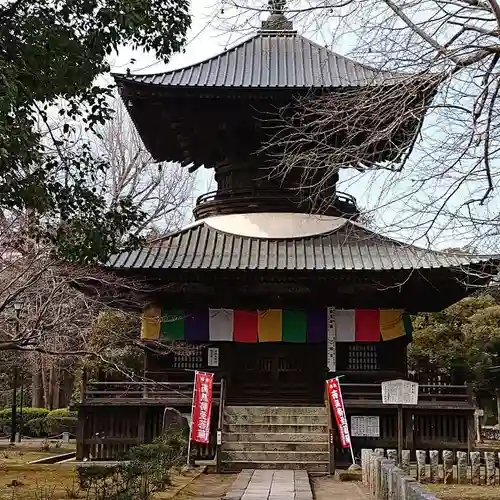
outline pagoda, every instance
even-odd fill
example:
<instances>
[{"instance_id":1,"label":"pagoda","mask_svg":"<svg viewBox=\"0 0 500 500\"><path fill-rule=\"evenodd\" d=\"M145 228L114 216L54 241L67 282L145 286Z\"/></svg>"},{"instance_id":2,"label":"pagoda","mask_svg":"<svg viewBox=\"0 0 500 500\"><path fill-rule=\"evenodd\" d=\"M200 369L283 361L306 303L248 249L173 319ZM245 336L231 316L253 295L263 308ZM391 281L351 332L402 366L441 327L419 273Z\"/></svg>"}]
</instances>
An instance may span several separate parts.
<instances>
[{"instance_id":1,"label":"pagoda","mask_svg":"<svg viewBox=\"0 0 500 500\"><path fill-rule=\"evenodd\" d=\"M269 18L253 36L220 54L185 68L152 75L114 74L123 100L148 150L156 161L178 161L192 172L201 167L214 169L217 190L197 198L193 223L142 248L111 257L104 270L154 284L154 290L144 300L143 343L165 342L185 347L161 355L153 348L145 361L145 382L141 386L102 380L84 387L80 408L78 458L113 458L130 444L149 441L161 431L164 408L170 406L189 414L190 392L194 369L215 372L217 396L214 403L212 443L198 449L196 458L215 459L219 469L232 470L251 467L291 467L330 472L335 461L341 463L344 455L337 442L329 408L324 399L325 380L340 374L356 455L362 447L395 447L397 442L396 408L381 403L380 382L407 377L406 348L411 339L410 313L440 310L470 294L496 270L497 261L491 257L443 253L402 243L374 232L358 222L359 208L353 196L336 190L337 173L317 201L300 182L304 173L297 169L279 177L273 172L279 149L262 148L271 138L266 116L297 102L297 98L397 84L397 75L379 71L332 52L297 33L279 5L273 4ZM421 373L420 404L404 413L404 447L469 448L473 442L473 397L463 382L454 386L437 374ZM415 136L430 96L424 92L415 99L415 119L394 132L393 144ZM380 144L366 161L397 160L396 153L388 144ZM125 308L127 291L114 291L113 297L122 294Z\"/></svg>"}]
</instances>

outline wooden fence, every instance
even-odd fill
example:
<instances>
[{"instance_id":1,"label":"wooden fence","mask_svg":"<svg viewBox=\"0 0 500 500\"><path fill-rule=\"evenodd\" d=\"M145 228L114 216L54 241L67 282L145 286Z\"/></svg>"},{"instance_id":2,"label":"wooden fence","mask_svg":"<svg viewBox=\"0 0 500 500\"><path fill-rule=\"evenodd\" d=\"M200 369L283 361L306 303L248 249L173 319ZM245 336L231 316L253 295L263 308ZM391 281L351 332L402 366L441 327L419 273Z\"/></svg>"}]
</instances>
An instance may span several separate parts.
<instances>
[{"instance_id":1,"label":"wooden fence","mask_svg":"<svg viewBox=\"0 0 500 500\"><path fill-rule=\"evenodd\" d=\"M166 408L180 408L187 412L191 410L193 383L110 382L98 383L88 384L78 411L77 440L76 457L78 461L87 460L101 461L118 460L132 447L141 444L150 443L164 431L164 413ZM192 443L191 452L191 460L214 460L218 458L218 435L222 429L222 417L225 401L225 386L223 379L213 384L213 393L210 440L208 444Z\"/></svg>"}]
</instances>

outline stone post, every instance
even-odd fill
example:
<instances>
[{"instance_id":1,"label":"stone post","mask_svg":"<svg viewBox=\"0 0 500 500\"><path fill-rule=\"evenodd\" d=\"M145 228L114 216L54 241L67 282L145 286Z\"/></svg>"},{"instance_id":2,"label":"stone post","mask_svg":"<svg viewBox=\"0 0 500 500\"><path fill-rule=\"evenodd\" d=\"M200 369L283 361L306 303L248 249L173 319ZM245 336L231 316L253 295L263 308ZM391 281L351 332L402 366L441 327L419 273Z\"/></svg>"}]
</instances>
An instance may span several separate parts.
<instances>
[{"instance_id":1,"label":"stone post","mask_svg":"<svg viewBox=\"0 0 500 500\"><path fill-rule=\"evenodd\" d=\"M484 454L485 458L486 472L486 485L490 486L495 485L495 456L494 452L485 452Z\"/></svg>"},{"instance_id":2,"label":"stone post","mask_svg":"<svg viewBox=\"0 0 500 500\"><path fill-rule=\"evenodd\" d=\"M384 457L384 449L382 448L376 448L374 451L375 455L380 457Z\"/></svg>"},{"instance_id":3,"label":"stone post","mask_svg":"<svg viewBox=\"0 0 500 500\"><path fill-rule=\"evenodd\" d=\"M410 475L411 472L410 467L410 450L402 450L401 467L405 474Z\"/></svg>"},{"instance_id":4,"label":"stone post","mask_svg":"<svg viewBox=\"0 0 500 500\"><path fill-rule=\"evenodd\" d=\"M375 486L377 478L377 472L376 474L377 464L377 455L373 454L370 457L370 469L369 473L370 477L370 485L369 483L371 495L374 495L376 490Z\"/></svg>"},{"instance_id":5,"label":"stone post","mask_svg":"<svg viewBox=\"0 0 500 500\"><path fill-rule=\"evenodd\" d=\"M416 452L417 466L417 480L422 483L425 479L426 475L426 451L424 450L417 450Z\"/></svg>"},{"instance_id":6,"label":"stone post","mask_svg":"<svg viewBox=\"0 0 500 500\"><path fill-rule=\"evenodd\" d=\"M471 472L471 484L478 485L480 484L480 464L481 466L480 457L480 452L470 452Z\"/></svg>"},{"instance_id":7,"label":"stone post","mask_svg":"<svg viewBox=\"0 0 500 500\"><path fill-rule=\"evenodd\" d=\"M429 452L430 468L430 478L431 482L435 483L439 482L439 451L435 450L430 450Z\"/></svg>"},{"instance_id":8,"label":"stone post","mask_svg":"<svg viewBox=\"0 0 500 500\"><path fill-rule=\"evenodd\" d=\"M392 460L381 460L381 467L380 488L378 498L380 500L389 500L389 483L392 470L395 464Z\"/></svg>"},{"instance_id":9,"label":"stone post","mask_svg":"<svg viewBox=\"0 0 500 500\"><path fill-rule=\"evenodd\" d=\"M387 459L394 461L394 463L397 463L398 459L397 452L397 450L393 449L388 449L387 452Z\"/></svg>"},{"instance_id":10,"label":"stone post","mask_svg":"<svg viewBox=\"0 0 500 500\"><path fill-rule=\"evenodd\" d=\"M462 451L458 451L456 455L457 455L457 484L467 484L467 453Z\"/></svg>"},{"instance_id":11,"label":"stone post","mask_svg":"<svg viewBox=\"0 0 500 500\"><path fill-rule=\"evenodd\" d=\"M362 477L362 479L363 485L368 486L369 482L369 462L372 451L371 449L362 449L361 454Z\"/></svg>"},{"instance_id":12,"label":"stone post","mask_svg":"<svg viewBox=\"0 0 500 500\"><path fill-rule=\"evenodd\" d=\"M373 458L374 467L372 470L373 475L372 480L372 496L373 494L377 500L380 494L381 476L381 463L384 458L376 455Z\"/></svg>"},{"instance_id":13,"label":"stone post","mask_svg":"<svg viewBox=\"0 0 500 500\"><path fill-rule=\"evenodd\" d=\"M444 471L443 475L445 484L453 484L453 452L449 450L443 450L443 467Z\"/></svg>"}]
</instances>

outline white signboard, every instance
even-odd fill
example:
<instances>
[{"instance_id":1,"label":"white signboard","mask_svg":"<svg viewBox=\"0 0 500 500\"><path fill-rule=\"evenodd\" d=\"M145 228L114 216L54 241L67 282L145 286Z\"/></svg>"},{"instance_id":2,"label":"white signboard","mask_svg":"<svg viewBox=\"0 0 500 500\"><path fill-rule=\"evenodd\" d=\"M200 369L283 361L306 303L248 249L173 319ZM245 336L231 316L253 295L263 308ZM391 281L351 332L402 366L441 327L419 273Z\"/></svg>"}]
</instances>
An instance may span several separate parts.
<instances>
[{"instance_id":1,"label":"white signboard","mask_svg":"<svg viewBox=\"0 0 500 500\"><path fill-rule=\"evenodd\" d=\"M419 388L418 383L400 379L398 380L389 381L381 383L382 389L382 400L383 404L406 405L418 405L418 390Z\"/></svg>"},{"instance_id":2,"label":"white signboard","mask_svg":"<svg viewBox=\"0 0 500 500\"><path fill-rule=\"evenodd\" d=\"M380 437L380 425L379 416L351 416L351 435L354 437Z\"/></svg>"},{"instance_id":3,"label":"white signboard","mask_svg":"<svg viewBox=\"0 0 500 500\"><path fill-rule=\"evenodd\" d=\"M207 363L208 367L218 367L219 365L219 348L215 347L209 347L207 351Z\"/></svg>"},{"instance_id":4,"label":"white signboard","mask_svg":"<svg viewBox=\"0 0 500 500\"><path fill-rule=\"evenodd\" d=\"M336 335L335 312L335 308L329 306L328 310L327 325L327 366L329 372L336 372Z\"/></svg>"}]
</instances>

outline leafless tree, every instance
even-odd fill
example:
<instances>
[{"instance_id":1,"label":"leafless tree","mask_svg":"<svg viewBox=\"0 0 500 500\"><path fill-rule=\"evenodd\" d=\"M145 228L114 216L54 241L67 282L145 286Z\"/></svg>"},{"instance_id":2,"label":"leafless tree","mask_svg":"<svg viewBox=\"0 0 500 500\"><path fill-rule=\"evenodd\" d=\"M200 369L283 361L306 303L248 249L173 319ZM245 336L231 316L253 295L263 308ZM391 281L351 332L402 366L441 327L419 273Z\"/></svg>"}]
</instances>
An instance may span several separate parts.
<instances>
[{"instance_id":1,"label":"leafless tree","mask_svg":"<svg viewBox=\"0 0 500 500\"><path fill-rule=\"evenodd\" d=\"M24 368L31 383L32 403L37 406L57 407L61 404L66 404L72 390L73 374L84 359L93 364L105 365L125 376L132 376L132 371L122 364L120 356L126 351L134 350L139 354L147 350L164 353L182 347L160 343L141 343L139 334L140 314L154 290L151 285L139 279L127 279L95 267L78 266L64 263L54 256L52 244L33 238L29 229L44 221L35 220L36 215L3 210L0 219L0 364L10 380L13 366L18 371ZM111 204L124 196L129 196L147 215L137 231L139 236L160 235L177 228L190 214L194 182L185 169L172 163L155 164L143 145L121 104L117 104L115 118L103 128L95 146L110 160L111 168L102 179L102 188ZM64 383L67 394L64 402L59 400L60 388ZM82 283L86 283L92 290L91 294L81 292Z\"/></svg>"},{"instance_id":2,"label":"leafless tree","mask_svg":"<svg viewBox=\"0 0 500 500\"><path fill-rule=\"evenodd\" d=\"M109 160L110 166L102 182L111 203L124 196L130 196L135 204L139 205L147 215L137 230L137 234L143 234L149 230L154 229L163 233L177 229L191 217L191 208L193 204L194 188L194 176L189 174L188 170L173 162L155 162L145 147L123 104L119 99L115 99L115 106L113 119L107 122L100 130L96 142L96 148Z\"/></svg>"},{"instance_id":3,"label":"leafless tree","mask_svg":"<svg viewBox=\"0 0 500 500\"><path fill-rule=\"evenodd\" d=\"M280 111L269 146L280 145L285 152L276 165L278 174L285 175L294 165L305 169L304 183L319 195L334 174L340 170L342 182L352 192L362 193L359 202L368 210L377 210L375 219L380 227L413 241L459 245L473 244L482 251L498 251L499 209L496 194L500 177L500 129L499 125L500 57L500 2L494 0L292 0L286 4L286 16L294 21L295 28L337 52L350 56L374 69L376 74L357 88L343 88L326 96L297 100L293 109ZM226 28L234 22L238 32L246 32L263 17L264 6L247 0L226 0L221 18ZM412 123L416 133L402 138L393 133ZM393 153L384 161L375 154L383 144ZM392 82L385 77L394 74Z\"/></svg>"},{"instance_id":4,"label":"leafless tree","mask_svg":"<svg viewBox=\"0 0 500 500\"><path fill-rule=\"evenodd\" d=\"M72 392L72 382L75 369L85 359L111 366L125 373L127 368L120 365L116 351L133 348L140 352L147 348L163 352L172 348L160 343L148 346L142 345L138 332L140 311L148 302L148 294L155 290L140 280L128 280L92 267L81 267L62 263L51 256L50 246L44 246L16 234L9 239L5 235L16 227L12 223L10 228L2 228L3 243L0 253L0 362L5 381L24 371L24 380L30 380L32 402L37 406L58 407L60 403L59 397L61 385L65 384L66 395L65 405ZM94 293L87 295L74 287L76 283L89 282ZM111 322L102 320L103 316L114 318ZM125 308L129 312L122 312L119 308Z\"/></svg>"}]
</instances>

